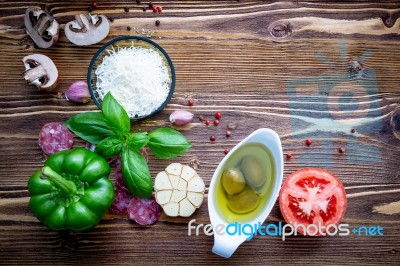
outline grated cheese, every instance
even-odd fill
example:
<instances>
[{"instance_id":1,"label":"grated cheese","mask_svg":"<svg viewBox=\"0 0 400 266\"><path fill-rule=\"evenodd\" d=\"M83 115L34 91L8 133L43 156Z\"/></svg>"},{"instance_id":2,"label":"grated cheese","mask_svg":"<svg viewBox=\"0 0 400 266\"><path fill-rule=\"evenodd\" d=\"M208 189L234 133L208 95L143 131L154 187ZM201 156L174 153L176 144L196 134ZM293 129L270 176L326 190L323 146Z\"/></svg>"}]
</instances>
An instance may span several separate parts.
<instances>
[{"instance_id":1,"label":"grated cheese","mask_svg":"<svg viewBox=\"0 0 400 266\"><path fill-rule=\"evenodd\" d=\"M96 85L100 99L103 99L109 91L113 96L125 109L130 117L141 117L149 114L161 106L169 94L171 81L169 69L160 54L156 50L132 46L125 48L118 47L118 50L108 50L109 55L105 56L102 62L97 68L95 72L97 79Z\"/></svg>"}]
</instances>

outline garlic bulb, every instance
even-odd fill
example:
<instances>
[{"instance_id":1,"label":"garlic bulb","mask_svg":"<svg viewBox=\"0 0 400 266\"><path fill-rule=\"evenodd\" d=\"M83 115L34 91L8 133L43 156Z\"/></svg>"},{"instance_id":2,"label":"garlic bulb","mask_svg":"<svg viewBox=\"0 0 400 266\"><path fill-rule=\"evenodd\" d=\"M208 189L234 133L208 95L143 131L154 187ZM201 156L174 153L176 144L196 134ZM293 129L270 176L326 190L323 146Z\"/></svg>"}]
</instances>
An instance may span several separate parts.
<instances>
[{"instance_id":1,"label":"garlic bulb","mask_svg":"<svg viewBox=\"0 0 400 266\"><path fill-rule=\"evenodd\" d=\"M156 190L155 196L157 203L161 205L166 215L174 217L178 216L185 217L191 216L195 211L195 210L201 206L204 197L205 185L201 177L199 177L194 169L186 165L183 165L179 163L172 163L162 172L158 173L155 179L154 189Z\"/></svg>"}]
</instances>

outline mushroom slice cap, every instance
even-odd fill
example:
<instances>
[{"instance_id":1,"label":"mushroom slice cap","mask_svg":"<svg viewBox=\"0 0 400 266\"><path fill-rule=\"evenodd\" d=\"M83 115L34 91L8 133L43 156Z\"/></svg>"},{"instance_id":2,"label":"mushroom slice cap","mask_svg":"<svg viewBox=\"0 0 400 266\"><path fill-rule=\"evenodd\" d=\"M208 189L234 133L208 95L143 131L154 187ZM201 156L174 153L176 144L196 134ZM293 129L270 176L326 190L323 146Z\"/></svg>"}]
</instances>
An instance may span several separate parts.
<instances>
[{"instance_id":1,"label":"mushroom slice cap","mask_svg":"<svg viewBox=\"0 0 400 266\"><path fill-rule=\"evenodd\" d=\"M80 14L75 16L75 20L67 23L64 30L67 38L73 43L80 46L85 46L95 44L107 37L110 29L110 25L106 16L102 15Z\"/></svg>"},{"instance_id":2,"label":"mushroom slice cap","mask_svg":"<svg viewBox=\"0 0 400 266\"><path fill-rule=\"evenodd\" d=\"M58 41L59 37L59 23L55 20L53 16L38 8L33 7L29 7L26 11L24 17L24 22L27 34L28 34L39 48L48 48Z\"/></svg>"},{"instance_id":3,"label":"mushroom slice cap","mask_svg":"<svg viewBox=\"0 0 400 266\"><path fill-rule=\"evenodd\" d=\"M57 68L52 60L48 57L44 55L40 54L30 54L32 55L25 56L22 61L24 62L25 70L23 74L23 78L28 82L28 84L37 86L39 90L41 90L49 92L53 91L56 87L58 82L58 72Z\"/></svg>"}]
</instances>

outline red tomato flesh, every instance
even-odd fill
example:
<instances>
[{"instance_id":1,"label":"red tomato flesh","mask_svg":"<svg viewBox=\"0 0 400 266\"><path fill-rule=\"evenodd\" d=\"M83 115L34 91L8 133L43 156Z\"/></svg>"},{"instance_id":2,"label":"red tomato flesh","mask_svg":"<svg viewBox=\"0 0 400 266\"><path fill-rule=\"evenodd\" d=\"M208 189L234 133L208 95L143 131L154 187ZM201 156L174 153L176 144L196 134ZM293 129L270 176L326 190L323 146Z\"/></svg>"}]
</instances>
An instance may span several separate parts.
<instances>
[{"instance_id":1,"label":"red tomato flesh","mask_svg":"<svg viewBox=\"0 0 400 266\"><path fill-rule=\"evenodd\" d=\"M288 176L282 186L279 197L279 204L281 212L286 222L293 225L298 224L302 224L306 227L311 224L326 226L330 224L338 225L342 219L346 211L347 205L346 193L342 184L338 178L327 170L316 168L305 168L294 172ZM303 228L299 226L297 232L304 234ZM325 234L325 228L320 231Z\"/></svg>"}]
</instances>

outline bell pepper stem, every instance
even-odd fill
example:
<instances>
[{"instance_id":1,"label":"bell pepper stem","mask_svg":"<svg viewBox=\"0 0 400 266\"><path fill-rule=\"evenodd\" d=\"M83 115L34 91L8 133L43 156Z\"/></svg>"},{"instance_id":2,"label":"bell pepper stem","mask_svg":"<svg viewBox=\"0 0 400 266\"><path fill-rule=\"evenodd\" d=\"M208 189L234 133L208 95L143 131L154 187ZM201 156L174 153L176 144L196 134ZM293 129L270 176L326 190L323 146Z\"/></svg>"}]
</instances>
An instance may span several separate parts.
<instances>
[{"instance_id":1,"label":"bell pepper stem","mask_svg":"<svg viewBox=\"0 0 400 266\"><path fill-rule=\"evenodd\" d=\"M75 194L77 189L75 184L71 181L67 180L57 173L50 167L45 165L42 169L42 173L41 178L46 178L50 181L58 188L59 188L62 195L66 197L71 197Z\"/></svg>"}]
</instances>

